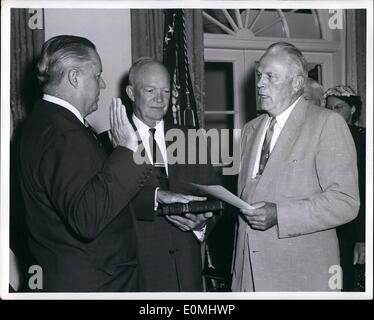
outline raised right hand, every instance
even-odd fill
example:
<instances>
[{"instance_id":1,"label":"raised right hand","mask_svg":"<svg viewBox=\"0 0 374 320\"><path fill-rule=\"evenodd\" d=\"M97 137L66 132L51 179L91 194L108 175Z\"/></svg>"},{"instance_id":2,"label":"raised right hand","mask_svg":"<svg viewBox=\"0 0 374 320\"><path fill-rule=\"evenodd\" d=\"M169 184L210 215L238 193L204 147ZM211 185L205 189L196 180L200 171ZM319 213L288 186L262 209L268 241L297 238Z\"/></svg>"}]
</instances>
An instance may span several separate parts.
<instances>
[{"instance_id":1,"label":"raised right hand","mask_svg":"<svg viewBox=\"0 0 374 320\"><path fill-rule=\"evenodd\" d=\"M134 129L128 119L126 112L126 107L122 103L121 98L113 98L110 107L110 121L111 129L109 133L109 137L114 147L121 146L130 149L135 152L138 146L138 140Z\"/></svg>"}]
</instances>

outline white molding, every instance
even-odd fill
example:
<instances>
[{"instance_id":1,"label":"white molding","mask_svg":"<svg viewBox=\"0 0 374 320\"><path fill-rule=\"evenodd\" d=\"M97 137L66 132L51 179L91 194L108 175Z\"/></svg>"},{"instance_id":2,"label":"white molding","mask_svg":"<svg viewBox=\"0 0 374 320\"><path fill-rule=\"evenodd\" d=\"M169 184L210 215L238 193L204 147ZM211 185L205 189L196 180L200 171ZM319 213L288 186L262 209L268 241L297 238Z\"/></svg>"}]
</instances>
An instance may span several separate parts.
<instances>
[{"instance_id":1,"label":"white molding","mask_svg":"<svg viewBox=\"0 0 374 320\"><path fill-rule=\"evenodd\" d=\"M241 39L218 34L204 34L204 48L234 49L240 49L261 50L265 50L270 45L275 42L278 42L283 40L289 42L293 44L303 51L316 52L320 52L333 53L341 49L341 43L336 41L330 41L318 39L301 39L281 38L277 38L265 37L267 38L256 37L250 40L246 39Z\"/></svg>"}]
</instances>

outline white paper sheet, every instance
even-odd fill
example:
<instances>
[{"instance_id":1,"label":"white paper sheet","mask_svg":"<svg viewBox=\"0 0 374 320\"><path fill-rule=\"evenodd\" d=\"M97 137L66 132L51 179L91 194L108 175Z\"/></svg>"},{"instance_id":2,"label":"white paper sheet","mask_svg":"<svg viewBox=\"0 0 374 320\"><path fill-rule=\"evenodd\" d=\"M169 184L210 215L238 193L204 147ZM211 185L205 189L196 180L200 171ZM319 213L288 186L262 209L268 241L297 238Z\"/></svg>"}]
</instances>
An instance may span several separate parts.
<instances>
[{"instance_id":1,"label":"white paper sheet","mask_svg":"<svg viewBox=\"0 0 374 320\"><path fill-rule=\"evenodd\" d=\"M254 209L254 207L253 207L238 197L222 186L220 185L204 185L192 183L188 184L191 185L193 189L197 190L205 195L209 195L215 198L219 199L228 203L240 209Z\"/></svg>"}]
</instances>

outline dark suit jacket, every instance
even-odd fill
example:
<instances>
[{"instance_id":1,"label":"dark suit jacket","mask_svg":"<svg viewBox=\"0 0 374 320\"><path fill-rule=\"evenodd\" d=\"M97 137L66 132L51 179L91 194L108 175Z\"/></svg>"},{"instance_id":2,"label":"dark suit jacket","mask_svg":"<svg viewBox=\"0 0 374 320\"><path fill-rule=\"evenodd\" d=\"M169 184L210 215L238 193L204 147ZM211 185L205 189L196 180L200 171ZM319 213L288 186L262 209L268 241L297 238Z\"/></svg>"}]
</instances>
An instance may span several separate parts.
<instances>
[{"instance_id":1,"label":"dark suit jacket","mask_svg":"<svg viewBox=\"0 0 374 320\"><path fill-rule=\"evenodd\" d=\"M354 126L348 125L354 140L357 154L358 177L360 200L360 207L357 218L350 222L337 228L339 239L341 241L348 243L353 247L356 242L365 242L365 197L365 181L366 171L365 169L366 145L365 128ZM353 256L353 249L351 253L350 256Z\"/></svg>"},{"instance_id":2,"label":"dark suit jacket","mask_svg":"<svg viewBox=\"0 0 374 320\"><path fill-rule=\"evenodd\" d=\"M139 166L133 163L133 152L123 147L116 148L108 158L93 134L69 111L58 105L42 100L37 103L33 112L26 123L20 145L21 181L26 210L26 220L29 231L29 246L37 264L41 266L43 271L43 291L138 291L138 266L136 250L136 239L133 215L130 202L139 192L153 171L152 165Z\"/></svg>"},{"instance_id":3,"label":"dark suit jacket","mask_svg":"<svg viewBox=\"0 0 374 320\"><path fill-rule=\"evenodd\" d=\"M352 221L337 228L337 233L340 246L340 256L341 264L345 273L343 280L348 280L344 284L349 283L353 284L353 257L354 247L356 242L365 242L365 187L365 180L366 172L365 168L366 146L365 128L350 125L349 128L356 146L357 155L358 177L360 200L360 206L357 218Z\"/></svg>"},{"instance_id":4,"label":"dark suit jacket","mask_svg":"<svg viewBox=\"0 0 374 320\"><path fill-rule=\"evenodd\" d=\"M163 217L156 216L154 212L154 203L140 200L149 198L153 195L156 187L161 187L154 171L152 176L148 183L137 196L137 207L134 207L137 221L136 225L137 229L140 267L141 287L141 291L149 292L202 291L202 274L201 245L192 232L183 232ZM182 130L186 141L185 164L169 164L168 168L169 190L175 192L187 193L181 181L187 181L205 184L211 184L215 182L214 171L210 164L187 164L188 157L187 146L188 148L187 132L185 128L179 127L178 129ZM167 148L172 142L166 140ZM213 223L210 223L208 229L213 228ZM165 123L165 132L169 130Z\"/></svg>"}]
</instances>

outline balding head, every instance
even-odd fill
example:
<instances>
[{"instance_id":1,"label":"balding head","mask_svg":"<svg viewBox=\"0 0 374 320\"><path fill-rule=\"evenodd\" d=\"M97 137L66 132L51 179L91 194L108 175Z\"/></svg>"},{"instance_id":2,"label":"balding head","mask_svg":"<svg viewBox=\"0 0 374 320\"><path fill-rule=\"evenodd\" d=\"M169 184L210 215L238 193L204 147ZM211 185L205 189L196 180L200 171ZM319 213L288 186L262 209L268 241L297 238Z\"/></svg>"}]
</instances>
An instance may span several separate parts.
<instances>
[{"instance_id":1,"label":"balding head","mask_svg":"<svg viewBox=\"0 0 374 320\"><path fill-rule=\"evenodd\" d=\"M146 75L150 72L154 72L157 70L159 70L169 76L169 74L167 68L160 62L159 61L149 57L143 57L139 59L131 66L131 67L129 71L129 81L130 85L135 85L136 81L141 77L147 76Z\"/></svg>"},{"instance_id":2,"label":"balding head","mask_svg":"<svg viewBox=\"0 0 374 320\"><path fill-rule=\"evenodd\" d=\"M142 58L133 64L129 72L129 79L130 85L126 86L126 91L129 97L133 102L134 115L150 127L154 127L157 123L162 120L168 109L170 96L170 77L168 71L164 65L158 61L151 58Z\"/></svg>"}]
</instances>

